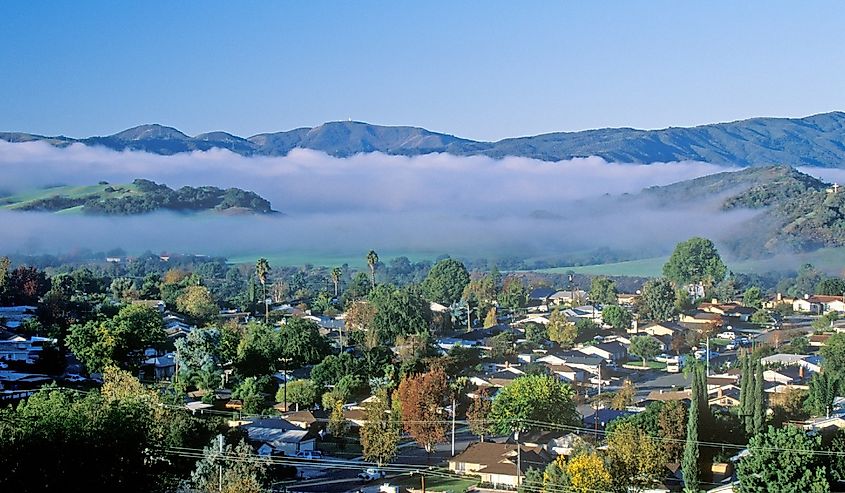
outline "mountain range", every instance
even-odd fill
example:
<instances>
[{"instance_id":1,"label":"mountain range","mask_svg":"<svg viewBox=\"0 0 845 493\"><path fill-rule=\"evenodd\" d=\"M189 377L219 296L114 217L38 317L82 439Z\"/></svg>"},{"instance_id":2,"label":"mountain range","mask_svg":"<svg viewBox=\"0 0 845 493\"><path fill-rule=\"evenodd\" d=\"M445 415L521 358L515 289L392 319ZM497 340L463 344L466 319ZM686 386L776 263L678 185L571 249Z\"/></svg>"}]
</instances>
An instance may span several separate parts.
<instances>
[{"instance_id":1,"label":"mountain range","mask_svg":"<svg viewBox=\"0 0 845 493\"><path fill-rule=\"evenodd\" d=\"M610 162L639 163L698 161L722 165L746 167L778 164L835 168L845 168L845 112L831 112L800 118L757 118L685 128L673 127L657 130L640 130L629 128L611 128L573 132L560 132L488 142L465 139L416 127L375 125L361 122L331 122L315 127L272 133L264 133L245 138L222 132L205 133L191 137L173 128L155 124L138 126L113 135L78 139L62 136L51 137L17 132L0 132L0 140L11 142L43 141L61 147L76 143L119 150L139 150L164 155L217 148L226 149L241 155L283 156L295 149L312 149L339 157L371 152L410 156L434 153L446 153L459 156L485 156L496 158L514 156L553 161L592 156L600 157Z\"/></svg>"}]
</instances>

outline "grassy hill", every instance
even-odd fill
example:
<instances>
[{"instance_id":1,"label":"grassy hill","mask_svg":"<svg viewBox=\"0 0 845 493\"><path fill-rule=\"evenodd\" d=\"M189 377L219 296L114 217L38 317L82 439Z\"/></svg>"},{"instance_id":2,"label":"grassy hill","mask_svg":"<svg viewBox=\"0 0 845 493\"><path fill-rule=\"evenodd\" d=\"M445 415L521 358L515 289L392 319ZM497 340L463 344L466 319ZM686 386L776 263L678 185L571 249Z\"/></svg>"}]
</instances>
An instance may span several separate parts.
<instances>
[{"instance_id":1,"label":"grassy hill","mask_svg":"<svg viewBox=\"0 0 845 493\"><path fill-rule=\"evenodd\" d=\"M103 182L97 185L83 186L56 186L10 196L0 197L0 210L24 212L49 212L59 214L134 215L163 210L179 212L211 212L225 214L237 214L241 213L260 214L273 213L270 202L253 193L236 188L222 189L215 187L183 187L177 190L146 180L138 179L129 184L110 184Z\"/></svg>"}]
</instances>

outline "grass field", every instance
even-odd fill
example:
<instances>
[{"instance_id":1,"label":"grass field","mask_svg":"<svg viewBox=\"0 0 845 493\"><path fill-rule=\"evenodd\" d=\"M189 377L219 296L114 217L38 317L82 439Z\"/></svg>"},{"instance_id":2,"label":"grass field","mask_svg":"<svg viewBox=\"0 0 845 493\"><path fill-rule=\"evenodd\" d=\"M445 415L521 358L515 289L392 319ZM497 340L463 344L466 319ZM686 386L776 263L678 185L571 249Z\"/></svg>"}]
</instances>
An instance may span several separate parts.
<instances>
[{"instance_id":1,"label":"grass field","mask_svg":"<svg viewBox=\"0 0 845 493\"><path fill-rule=\"evenodd\" d=\"M841 274L845 266L845 247L822 249L812 252L789 255L780 255L764 259L727 262L728 268L734 272L743 273L756 273L792 271L797 271L803 264L810 263L820 270L833 274ZM668 257L656 257L644 259L613 263L584 266L551 268L538 270L537 272L565 274L570 271L577 273L592 275L631 276L650 277L659 276Z\"/></svg>"},{"instance_id":2,"label":"grass field","mask_svg":"<svg viewBox=\"0 0 845 493\"><path fill-rule=\"evenodd\" d=\"M61 186L45 188L21 194L4 197L0 198L0 209L7 209L11 210L23 207L32 202L38 200L61 196L73 199L94 195L105 197L121 197L140 193L135 185L131 184L117 184L113 185L105 184L106 185L98 184L99 185L81 186ZM62 210L57 213L65 214L77 214L81 212L81 206ZM121 191L106 192L105 189L111 187Z\"/></svg>"}]
</instances>

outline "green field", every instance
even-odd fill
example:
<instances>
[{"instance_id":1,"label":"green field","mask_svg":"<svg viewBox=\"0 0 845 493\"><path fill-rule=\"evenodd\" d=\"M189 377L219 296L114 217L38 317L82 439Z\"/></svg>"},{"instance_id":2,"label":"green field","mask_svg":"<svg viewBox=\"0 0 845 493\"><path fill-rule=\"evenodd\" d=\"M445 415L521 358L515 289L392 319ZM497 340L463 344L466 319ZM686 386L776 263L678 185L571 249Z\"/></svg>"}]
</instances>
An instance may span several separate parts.
<instances>
[{"instance_id":1,"label":"green field","mask_svg":"<svg viewBox=\"0 0 845 493\"><path fill-rule=\"evenodd\" d=\"M99 184L87 186L61 186L45 188L11 196L0 197L0 209L13 210L25 207L35 201L59 196L74 199L95 195L102 198L111 197L124 197L128 195L140 194L136 186L132 184ZM67 214L81 214L82 206L60 210L56 213ZM105 191L109 186L116 190L109 192Z\"/></svg>"},{"instance_id":2,"label":"green field","mask_svg":"<svg viewBox=\"0 0 845 493\"><path fill-rule=\"evenodd\" d=\"M428 492L440 492L463 493L467 491L472 487L478 485L479 479L469 479L447 478L426 475L425 490ZM400 492L404 492L408 488L421 489L421 479L419 475L408 475L395 478L389 481L391 485L398 486Z\"/></svg>"},{"instance_id":3,"label":"green field","mask_svg":"<svg viewBox=\"0 0 845 493\"><path fill-rule=\"evenodd\" d=\"M812 252L789 255L780 255L765 259L761 259L726 262L731 271L741 273L756 273L794 271L799 269L803 264L810 263L820 270L832 274L841 274L845 265L845 247L822 249ZM584 266L549 268L537 270L537 272L561 274L569 272L592 275L629 276L650 277L659 276L668 256L612 263Z\"/></svg>"}]
</instances>

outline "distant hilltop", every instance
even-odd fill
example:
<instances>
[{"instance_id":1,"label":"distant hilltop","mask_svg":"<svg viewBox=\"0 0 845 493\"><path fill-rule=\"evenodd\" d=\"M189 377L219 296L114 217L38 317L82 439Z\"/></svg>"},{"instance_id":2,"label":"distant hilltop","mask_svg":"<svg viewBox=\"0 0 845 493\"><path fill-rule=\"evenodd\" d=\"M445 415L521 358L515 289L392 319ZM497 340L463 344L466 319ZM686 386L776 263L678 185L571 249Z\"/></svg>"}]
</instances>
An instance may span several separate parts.
<instances>
[{"instance_id":1,"label":"distant hilltop","mask_svg":"<svg viewBox=\"0 0 845 493\"><path fill-rule=\"evenodd\" d=\"M212 132L191 137L173 128L155 124L138 126L113 135L78 139L61 136L50 137L16 132L0 132L0 140L11 142L43 141L60 147L76 143L118 150L136 150L165 155L218 148L227 149L240 155L282 156L294 149L312 149L338 157L346 157L361 153L378 152L393 155L413 156L434 153L446 153L458 156L485 156L496 158L515 156L550 161L596 156L611 162L642 163L681 161L698 161L740 167L780 164L834 168L845 168L845 112L832 112L800 118L758 118L686 128L670 128L658 130L640 130L629 128L613 128L571 132L560 132L488 142L474 141L415 127L374 125L361 122L331 122L315 127L272 133L264 133L245 138L222 132Z\"/></svg>"},{"instance_id":2,"label":"distant hilltop","mask_svg":"<svg viewBox=\"0 0 845 493\"><path fill-rule=\"evenodd\" d=\"M198 187L185 186L176 190L145 179L136 179L130 184L111 184L104 182L89 186L63 186L51 187L0 198L0 211L5 210L23 212L48 212L66 214L111 215L125 216L144 214L159 211L187 213L252 214L276 214L269 201L252 192L234 188L222 189L210 186Z\"/></svg>"}]
</instances>

